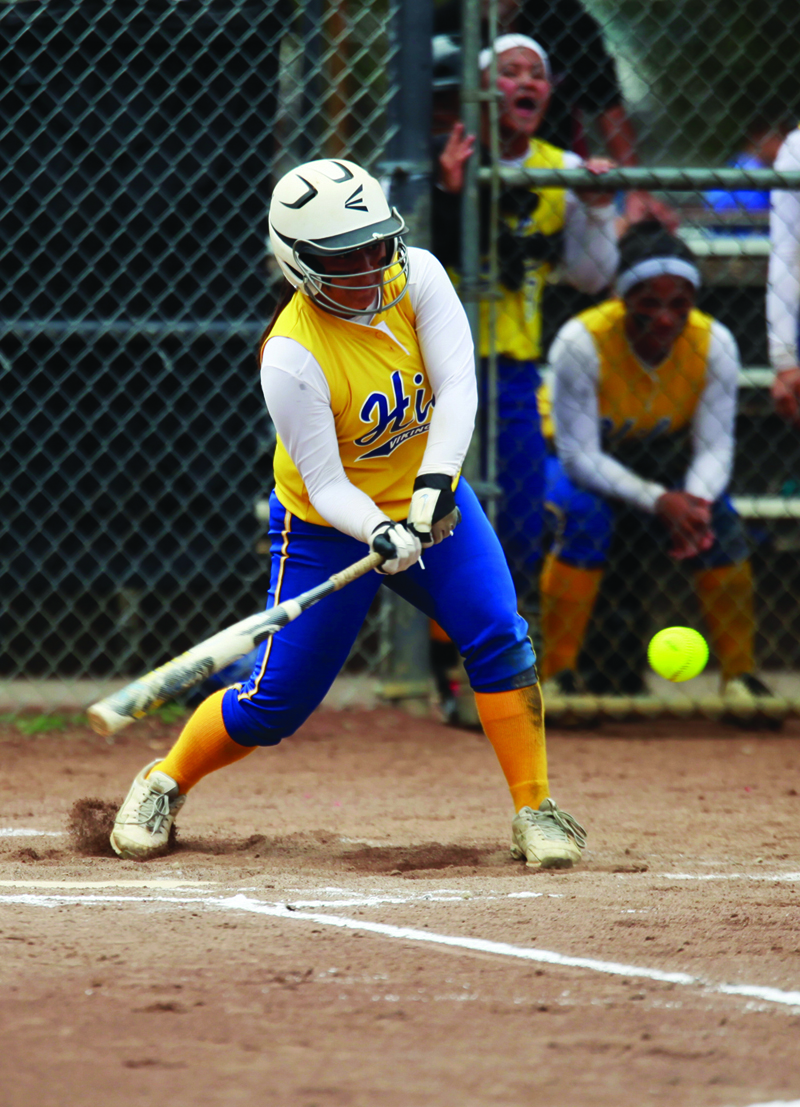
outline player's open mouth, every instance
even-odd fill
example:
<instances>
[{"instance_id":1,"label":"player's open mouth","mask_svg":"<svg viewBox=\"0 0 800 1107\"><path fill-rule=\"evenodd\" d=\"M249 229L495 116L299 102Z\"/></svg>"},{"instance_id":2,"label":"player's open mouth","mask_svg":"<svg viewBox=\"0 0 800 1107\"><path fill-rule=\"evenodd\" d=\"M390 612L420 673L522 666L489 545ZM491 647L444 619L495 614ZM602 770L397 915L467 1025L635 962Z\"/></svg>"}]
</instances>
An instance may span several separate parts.
<instances>
[{"instance_id":1,"label":"player's open mouth","mask_svg":"<svg viewBox=\"0 0 800 1107\"><path fill-rule=\"evenodd\" d=\"M532 97L525 95L515 100L514 105L515 109L521 114L535 114L539 108L539 103Z\"/></svg>"}]
</instances>

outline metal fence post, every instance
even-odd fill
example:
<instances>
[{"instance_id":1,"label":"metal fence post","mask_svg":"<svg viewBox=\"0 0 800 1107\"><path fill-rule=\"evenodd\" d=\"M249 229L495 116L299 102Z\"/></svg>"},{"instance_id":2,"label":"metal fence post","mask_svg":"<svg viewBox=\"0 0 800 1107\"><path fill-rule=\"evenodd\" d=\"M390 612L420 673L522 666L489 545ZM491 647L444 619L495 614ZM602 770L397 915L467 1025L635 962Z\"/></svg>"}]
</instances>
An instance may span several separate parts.
<instances>
[{"instance_id":1,"label":"metal fence post","mask_svg":"<svg viewBox=\"0 0 800 1107\"><path fill-rule=\"evenodd\" d=\"M479 290L480 272L479 185L479 157L477 152L466 164L461 211L461 267L459 293L469 321L478 360L480 319ZM480 135L480 91L479 68L480 36L480 0L464 0L462 11L461 112L466 134ZM480 428L474 437L464 465L464 476L474 484L481 479Z\"/></svg>"},{"instance_id":2,"label":"metal fence post","mask_svg":"<svg viewBox=\"0 0 800 1107\"><path fill-rule=\"evenodd\" d=\"M394 83L399 91L389 106L390 124L394 131L384 172L391 180L390 196L410 228L406 239L410 245L428 248L430 244L430 228L432 69L433 0L405 0L395 14L396 49L392 62L396 75ZM391 648L387 678L382 684L382 696L412 706L428 700L430 683L428 619L398 597L391 596Z\"/></svg>"}]
</instances>

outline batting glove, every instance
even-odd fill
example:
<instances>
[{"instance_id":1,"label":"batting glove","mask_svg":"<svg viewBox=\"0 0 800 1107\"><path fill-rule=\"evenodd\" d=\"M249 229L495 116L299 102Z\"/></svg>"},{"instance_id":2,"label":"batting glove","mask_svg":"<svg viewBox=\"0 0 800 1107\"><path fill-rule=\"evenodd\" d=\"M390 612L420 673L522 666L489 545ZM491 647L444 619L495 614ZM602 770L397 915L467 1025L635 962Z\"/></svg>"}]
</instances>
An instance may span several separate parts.
<instances>
[{"instance_id":1,"label":"batting glove","mask_svg":"<svg viewBox=\"0 0 800 1107\"><path fill-rule=\"evenodd\" d=\"M437 543L450 536L461 517L460 509L456 506L451 477L443 474L428 474L416 477L407 522L409 529L420 538L423 548Z\"/></svg>"},{"instance_id":2,"label":"batting glove","mask_svg":"<svg viewBox=\"0 0 800 1107\"><path fill-rule=\"evenodd\" d=\"M380 554L386 559L376 571L384 575L391 575L405 570L418 561L421 555L422 547L419 538L409 530L405 523L387 520L376 527L371 536L370 545L371 549Z\"/></svg>"}]
</instances>

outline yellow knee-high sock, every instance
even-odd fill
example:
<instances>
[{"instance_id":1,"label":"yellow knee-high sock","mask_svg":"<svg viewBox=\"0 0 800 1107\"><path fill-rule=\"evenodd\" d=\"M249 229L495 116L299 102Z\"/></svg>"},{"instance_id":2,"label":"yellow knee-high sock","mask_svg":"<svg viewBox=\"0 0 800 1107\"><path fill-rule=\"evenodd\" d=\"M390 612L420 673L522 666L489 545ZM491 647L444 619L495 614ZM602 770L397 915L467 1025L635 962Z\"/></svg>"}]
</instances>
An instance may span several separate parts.
<instances>
[{"instance_id":1,"label":"yellow knee-high sock","mask_svg":"<svg viewBox=\"0 0 800 1107\"><path fill-rule=\"evenodd\" d=\"M541 606L542 656L540 667L541 679L546 679L565 669L575 669L603 575L603 569L582 569L567 565L550 553L545 560L540 582Z\"/></svg>"},{"instance_id":2,"label":"yellow knee-high sock","mask_svg":"<svg viewBox=\"0 0 800 1107\"><path fill-rule=\"evenodd\" d=\"M222 700L226 690L220 690L204 701L196 710L184 728L176 743L164 759L150 771L163 771L177 782L181 793L185 794L206 775L243 758L252 752L257 747L245 747L233 741L225 729L222 713Z\"/></svg>"},{"instance_id":3,"label":"yellow knee-high sock","mask_svg":"<svg viewBox=\"0 0 800 1107\"><path fill-rule=\"evenodd\" d=\"M544 726L544 713L540 688L538 684L524 688L498 693L475 693L478 712L484 730L494 749L508 784L516 811L527 805L536 810L549 793L547 774L547 759Z\"/></svg>"},{"instance_id":4,"label":"yellow knee-high sock","mask_svg":"<svg viewBox=\"0 0 800 1107\"><path fill-rule=\"evenodd\" d=\"M752 672L754 668L754 631L753 586L751 564L747 561L698 572L695 576L695 587L713 648L721 666L723 681L744 672Z\"/></svg>"}]
</instances>

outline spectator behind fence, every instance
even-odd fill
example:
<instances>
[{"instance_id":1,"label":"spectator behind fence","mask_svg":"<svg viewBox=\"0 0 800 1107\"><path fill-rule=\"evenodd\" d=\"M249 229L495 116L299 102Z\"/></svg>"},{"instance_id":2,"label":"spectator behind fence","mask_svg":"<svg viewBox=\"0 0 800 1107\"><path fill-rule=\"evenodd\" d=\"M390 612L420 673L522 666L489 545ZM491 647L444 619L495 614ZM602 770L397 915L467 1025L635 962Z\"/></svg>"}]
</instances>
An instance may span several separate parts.
<instances>
[{"instance_id":1,"label":"spectator behind fence","mask_svg":"<svg viewBox=\"0 0 800 1107\"><path fill-rule=\"evenodd\" d=\"M535 594L541 558L545 447L540 431L536 400L541 327L541 298L545 282L555 267L562 264L565 278L583 291L599 293L612 279L617 259L613 204L609 192L574 193L560 188L535 189L523 186L505 189L501 195L499 240L500 298L497 304L498 400L498 435L499 481L503 496L497 526L524 610L528 594ZM500 153L503 166L573 168L585 164L598 173L611 165L606 159L583 159L535 137L547 109L551 88L547 54L539 44L525 36L511 35L496 39L498 86L504 96L500 109ZM460 195L466 162L472 155L477 140L456 123L440 155L433 201L433 252L451 268L460 266ZM481 304L480 357L486 359L489 353L489 303ZM480 219L482 254L488 253L489 198L484 192ZM481 159L487 161L488 113L483 109ZM487 87L490 52L487 48L480 57L483 85Z\"/></svg>"},{"instance_id":2,"label":"spectator behind fence","mask_svg":"<svg viewBox=\"0 0 800 1107\"><path fill-rule=\"evenodd\" d=\"M772 388L772 395L776 410L783 418L800 427L800 357L798 353L798 337L800 325L800 191L776 190L771 195L770 237L771 243L766 304L769 356L775 375ZM800 130L794 128L784 141L775 160L774 169L784 172L800 170Z\"/></svg>"},{"instance_id":3,"label":"spectator behind fence","mask_svg":"<svg viewBox=\"0 0 800 1107\"><path fill-rule=\"evenodd\" d=\"M606 147L606 153L621 166L638 166L636 131L627 113L613 57L608 52L600 25L579 0L498 0L498 29L500 33L520 33L540 42L548 53L551 72L552 95L546 118L541 127L540 137L558 147L588 157L590 152L585 127L590 120L594 120ZM678 223L677 213L645 191L630 191L625 194L625 215L627 224L648 217L656 217L674 230ZM459 36L461 31L461 0L447 0L435 9L434 24L436 33ZM482 45L488 45L488 0L482 0Z\"/></svg>"},{"instance_id":4,"label":"spectator behind fence","mask_svg":"<svg viewBox=\"0 0 800 1107\"><path fill-rule=\"evenodd\" d=\"M636 558L652 582L653 560L663 550L688 565L720 670L730 718L753 721L748 712L772 693L755 674L753 588L745 529L726 491L732 470L739 361L735 339L726 327L694 307L701 278L690 249L655 221L634 225L620 240L620 268L616 284L617 296L572 318L559 332L551 348L555 437L561 466L550 473L547 498L560 518L559 530L542 575L542 679L562 695L578 691L577 660L613 543L635 548Z\"/></svg>"},{"instance_id":5,"label":"spectator behind fence","mask_svg":"<svg viewBox=\"0 0 800 1107\"><path fill-rule=\"evenodd\" d=\"M780 121L776 122L760 115L748 126L743 149L726 163L728 167L749 170L772 168L781 145L785 138L787 129ZM730 230L730 220L746 214L767 214L770 208L770 195L768 191L742 188L731 190L714 189L705 193L704 200L708 207L722 217ZM746 230L759 228L744 226Z\"/></svg>"}]
</instances>

